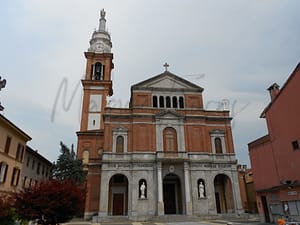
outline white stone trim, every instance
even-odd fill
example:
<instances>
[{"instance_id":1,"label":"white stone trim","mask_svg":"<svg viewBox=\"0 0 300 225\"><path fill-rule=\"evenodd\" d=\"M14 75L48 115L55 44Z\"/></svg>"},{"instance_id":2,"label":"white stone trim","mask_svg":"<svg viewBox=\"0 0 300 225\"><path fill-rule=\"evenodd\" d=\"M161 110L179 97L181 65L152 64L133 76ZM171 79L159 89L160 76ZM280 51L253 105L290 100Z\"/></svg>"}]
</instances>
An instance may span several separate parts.
<instances>
[{"instance_id":1,"label":"white stone trim","mask_svg":"<svg viewBox=\"0 0 300 225\"><path fill-rule=\"evenodd\" d=\"M165 118L161 118L156 120L156 151L163 151L163 130L168 127L174 128L176 130L177 136L178 151L182 152L186 152L185 147L184 130L184 126L183 122L181 118L177 119L172 118L172 119Z\"/></svg>"},{"instance_id":2,"label":"white stone trim","mask_svg":"<svg viewBox=\"0 0 300 225\"><path fill-rule=\"evenodd\" d=\"M210 133L211 140L212 152L214 154L216 154L215 143L215 138L220 138L221 140L222 150L222 154L224 154L228 151L226 151L225 138L224 132L217 130L216 130Z\"/></svg>"},{"instance_id":3,"label":"white stone trim","mask_svg":"<svg viewBox=\"0 0 300 225\"><path fill-rule=\"evenodd\" d=\"M113 129L113 139L112 152L115 153L116 153L116 144L117 138L118 136L122 136L124 139L124 153L127 153L128 145L128 129L120 127L118 128Z\"/></svg>"}]
</instances>

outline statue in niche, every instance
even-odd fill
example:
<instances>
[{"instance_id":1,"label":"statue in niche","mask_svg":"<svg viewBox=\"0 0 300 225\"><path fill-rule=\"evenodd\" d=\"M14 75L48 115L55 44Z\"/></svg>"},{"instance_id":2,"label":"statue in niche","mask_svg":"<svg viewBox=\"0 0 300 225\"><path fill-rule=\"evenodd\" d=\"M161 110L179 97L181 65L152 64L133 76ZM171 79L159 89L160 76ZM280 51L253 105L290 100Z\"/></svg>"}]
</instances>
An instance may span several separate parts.
<instances>
[{"instance_id":1,"label":"statue in niche","mask_svg":"<svg viewBox=\"0 0 300 225\"><path fill-rule=\"evenodd\" d=\"M203 181L200 181L199 186L199 197L201 198L205 198L204 193L204 186L202 182Z\"/></svg>"},{"instance_id":2,"label":"statue in niche","mask_svg":"<svg viewBox=\"0 0 300 225\"><path fill-rule=\"evenodd\" d=\"M146 189L145 182L143 182L140 187L141 194L140 197L141 199L145 199L145 191Z\"/></svg>"}]
</instances>

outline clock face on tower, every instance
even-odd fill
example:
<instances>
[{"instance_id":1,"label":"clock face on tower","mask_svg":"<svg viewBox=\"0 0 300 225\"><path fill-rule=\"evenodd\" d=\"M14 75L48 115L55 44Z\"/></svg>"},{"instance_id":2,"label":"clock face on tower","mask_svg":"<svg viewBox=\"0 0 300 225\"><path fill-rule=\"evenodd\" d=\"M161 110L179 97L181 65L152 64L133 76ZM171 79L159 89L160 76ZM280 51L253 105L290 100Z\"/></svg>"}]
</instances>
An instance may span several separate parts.
<instances>
[{"instance_id":1,"label":"clock face on tower","mask_svg":"<svg viewBox=\"0 0 300 225\"><path fill-rule=\"evenodd\" d=\"M96 46L96 50L99 51L103 52L104 50L104 43L102 42L98 43Z\"/></svg>"}]
</instances>

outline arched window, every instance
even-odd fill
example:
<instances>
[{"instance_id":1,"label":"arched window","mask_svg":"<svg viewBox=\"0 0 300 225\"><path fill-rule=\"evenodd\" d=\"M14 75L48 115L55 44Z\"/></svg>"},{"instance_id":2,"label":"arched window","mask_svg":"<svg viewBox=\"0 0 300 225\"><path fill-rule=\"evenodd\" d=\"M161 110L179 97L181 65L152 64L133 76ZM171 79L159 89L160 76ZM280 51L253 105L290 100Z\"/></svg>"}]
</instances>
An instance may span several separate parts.
<instances>
[{"instance_id":1,"label":"arched window","mask_svg":"<svg viewBox=\"0 0 300 225\"><path fill-rule=\"evenodd\" d=\"M117 136L116 141L116 152L119 153L123 153L124 151L124 140L123 136Z\"/></svg>"},{"instance_id":2,"label":"arched window","mask_svg":"<svg viewBox=\"0 0 300 225\"><path fill-rule=\"evenodd\" d=\"M171 108L171 100L170 96L167 96L166 99L166 106L167 108Z\"/></svg>"},{"instance_id":3,"label":"arched window","mask_svg":"<svg viewBox=\"0 0 300 225\"><path fill-rule=\"evenodd\" d=\"M206 197L205 184L204 180L202 179L198 179L197 183L198 187L198 197L200 198L204 198Z\"/></svg>"},{"instance_id":4,"label":"arched window","mask_svg":"<svg viewBox=\"0 0 300 225\"><path fill-rule=\"evenodd\" d=\"M178 106L177 101L177 97L175 96L172 97L173 108L177 108Z\"/></svg>"},{"instance_id":5,"label":"arched window","mask_svg":"<svg viewBox=\"0 0 300 225\"><path fill-rule=\"evenodd\" d=\"M177 143L177 134L175 129L170 127L166 127L163 132L164 142L164 151L171 152L177 152L178 148Z\"/></svg>"},{"instance_id":6,"label":"arched window","mask_svg":"<svg viewBox=\"0 0 300 225\"><path fill-rule=\"evenodd\" d=\"M222 145L221 138L217 137L214 139L215 144L216 154L222 154L223 153L222 149Z\"/></svg>"},{"instance_id":7,"label":"arched window","mask_svg":"<svg viewBox=\"0 0 300 225\"><path fill-rule=\"evenodd\" d=\"M157 100L157 96L153 96L153 107L157 108L158 106L158 105L157 102L158 104Z\"/></svg>"},{"instance_id":8,"label":"arched window","mask_svg":"<svg viewBox=\"0 0 300 225\"><path fill-rule=\"evenodd\" d=\"M164 98L165 97L161 96L159 98L159 107L164 108Z\"/></svg>"},{"instance_id":9,"label":"arched window","mask_svg":"<svg viewBox=\"0 0 300 225\"><path fill-rule=\"evenodd\" d=\"M145 179L141 179L140 181L139 179L139 193L138 191L139 195L139 198L142 199L146 199L147 197L147 183Z\"/></svg>"},{"instance_id":10,"label":"arched window","mask_svg":"<svg viewBox=\"0 0 300 225\"><path fill-rule=\"evenodd\" d=\"M104 78L104 72L105 66L103 65L99 62L98 62L94 65L93 76L94 74L94 79L97 80L103 80Z\"/></svg>"},{"instance_id":11,"label":"arched window","mask_svg":"<svg viewBox=\"0 0 300 225\"><path fill-rule=\"evenodd\" d=\"M88 150L84 150L83 153L83 157L82 155L83 161L82 159L83 164L88 164L89 160L89 151Z\"/></svg>"},{"instance_id":12,"label":"arched window","mask_svg":"<svg viewBox=\"0 0 300 225\"><path fill-rule=\"evenodd\" d=\"M184 108L184 100L182 96L180 97L179 98L179 108Z\"/></svg>"}]
</instances>

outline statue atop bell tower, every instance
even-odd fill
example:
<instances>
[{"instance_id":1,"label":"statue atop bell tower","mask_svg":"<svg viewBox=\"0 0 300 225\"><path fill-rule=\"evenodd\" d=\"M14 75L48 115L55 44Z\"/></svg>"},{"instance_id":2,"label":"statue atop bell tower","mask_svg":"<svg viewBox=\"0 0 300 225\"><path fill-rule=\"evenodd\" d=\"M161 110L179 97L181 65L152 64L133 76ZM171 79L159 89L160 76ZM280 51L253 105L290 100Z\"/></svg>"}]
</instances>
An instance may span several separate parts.
<instances>
[{"instance_id":1,"label":"statue atop bell tower","mask_svg":"<svg viewBox=\"0 0 300 225\"><path fill-rule=\"evenodd\" d=\"M98 30L95 30L92 35L92 37L90 41L90 46L88 50L89 52L104 53L109 53L111 52L112 44L111 40L110 35L106 29L106 22L105 15L106 17L106 13L103 8L100 12L99 26Z\"/></svg>"}]
</instances>

